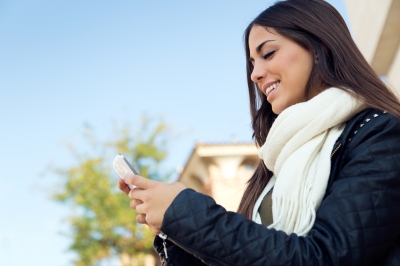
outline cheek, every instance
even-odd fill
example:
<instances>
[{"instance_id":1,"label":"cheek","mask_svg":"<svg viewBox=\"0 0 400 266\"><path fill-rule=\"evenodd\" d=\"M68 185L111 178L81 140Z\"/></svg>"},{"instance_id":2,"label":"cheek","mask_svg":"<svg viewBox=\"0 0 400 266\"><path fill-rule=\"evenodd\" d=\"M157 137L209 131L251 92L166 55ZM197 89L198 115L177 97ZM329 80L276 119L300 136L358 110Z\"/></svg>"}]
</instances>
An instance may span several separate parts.
<instances>
[{"instance_id":1,"label":"cheek","mask_svg":"<svg viewBox=\"0 0 400 266\"><path fill-rule=\"evenodd\" d=\"M288 63L289 64L295 68L298 73L298 75L302 75L307 77L308 78L311 72L312 66L312 59L310 55L306 52L302 50L301 50L296 53L289 54L287 59Z\"/></svg>"},{"instance_id":2,"label":"cheek","mask_svg":"<svg viewBox=\"0 0 400 266\"><path fill-rule=\"evenodd\" d=\"M304 92L311 73L313 67L313 63L312 58L308 54L303 51L296 53L292 53L286 57L287 70L287 77L293 85L301 91Z\"/></svg>"}]
</instances>

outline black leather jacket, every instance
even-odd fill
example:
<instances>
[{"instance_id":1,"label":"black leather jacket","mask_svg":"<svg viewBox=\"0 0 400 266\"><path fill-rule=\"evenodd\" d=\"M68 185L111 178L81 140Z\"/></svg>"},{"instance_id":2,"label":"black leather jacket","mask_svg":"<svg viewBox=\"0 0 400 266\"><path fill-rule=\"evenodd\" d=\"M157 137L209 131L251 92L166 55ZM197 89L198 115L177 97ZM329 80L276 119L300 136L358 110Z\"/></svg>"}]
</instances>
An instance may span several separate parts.
<instances>
[{"instance_id":1,"label":"black leather jacket","mask_svg":"<svg viewBox=\"0 0 400 266\"><path fill-rule=\"evenodd\" d=\"M255 223L234 212L228 212L209 197L190 189L186 189L181 192L166 211L161 229L168 237L166 241L168 260L173 265L257 265L400 265L400 121L392 115L373 109L367 109L348 121L344 130L334 146L329 181L325 196L317 212L315 224L307 236L303 237L274 230ZM155 247L161 256L165 256L162 239L156 236Z\"/></svg>"}]
</instances>

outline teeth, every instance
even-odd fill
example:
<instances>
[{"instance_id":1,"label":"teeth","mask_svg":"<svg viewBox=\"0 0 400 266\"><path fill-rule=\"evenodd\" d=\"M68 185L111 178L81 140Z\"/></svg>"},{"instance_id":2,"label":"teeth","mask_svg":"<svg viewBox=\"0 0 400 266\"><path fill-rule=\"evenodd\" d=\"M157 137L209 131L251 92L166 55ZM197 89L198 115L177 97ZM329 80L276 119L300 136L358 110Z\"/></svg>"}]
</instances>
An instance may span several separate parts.
<instances>
[{"instance_id":1,"label":"teeth","mask_svg":"<svg viewBox=\"0 0 400 266\"><path fill-rule=\"evenodd\" d=\"M276 82L278 83L275 83L270 86L266 89L266 94L268 97L268 94L280 84L280 82Z\"/></svg>"}]
</instances>

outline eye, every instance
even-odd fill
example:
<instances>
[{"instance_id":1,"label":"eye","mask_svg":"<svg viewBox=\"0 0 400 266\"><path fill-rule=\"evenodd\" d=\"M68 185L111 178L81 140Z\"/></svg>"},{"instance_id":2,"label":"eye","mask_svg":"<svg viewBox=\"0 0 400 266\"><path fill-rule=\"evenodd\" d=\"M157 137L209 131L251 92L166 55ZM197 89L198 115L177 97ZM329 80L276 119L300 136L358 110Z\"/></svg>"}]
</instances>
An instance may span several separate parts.
<instances>
[{"instance_id":1,"label":"eye","mask_svg":"<svg viewBox=\"0 0 400 266\"><path fill-rule=\"evenodd\" d=\"M267 59L272 56L275 52L276 51L272 51L270 52L263 56L265 57L262 58Z\"/></svg>"}]
</instances>

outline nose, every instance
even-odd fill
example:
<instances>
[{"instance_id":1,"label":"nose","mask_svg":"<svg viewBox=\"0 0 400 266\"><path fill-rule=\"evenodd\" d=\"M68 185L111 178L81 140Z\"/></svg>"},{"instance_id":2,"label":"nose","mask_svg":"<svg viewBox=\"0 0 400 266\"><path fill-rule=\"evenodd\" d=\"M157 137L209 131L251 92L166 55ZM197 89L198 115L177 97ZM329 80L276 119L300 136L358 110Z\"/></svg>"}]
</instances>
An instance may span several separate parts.
<instances>
[{"instance_id":1,"label":"nose","mask_svg":"<svg viewBox=\"0 0 400 266\"><path fill-rule=\"evenodd\" d=\"M253 72L252 70L251 76L251 80L256 83L258 83L262 81L266 76L266 71L262 68L259 65L259 64L254 63Z\"/></svg>"}]
</instances>

